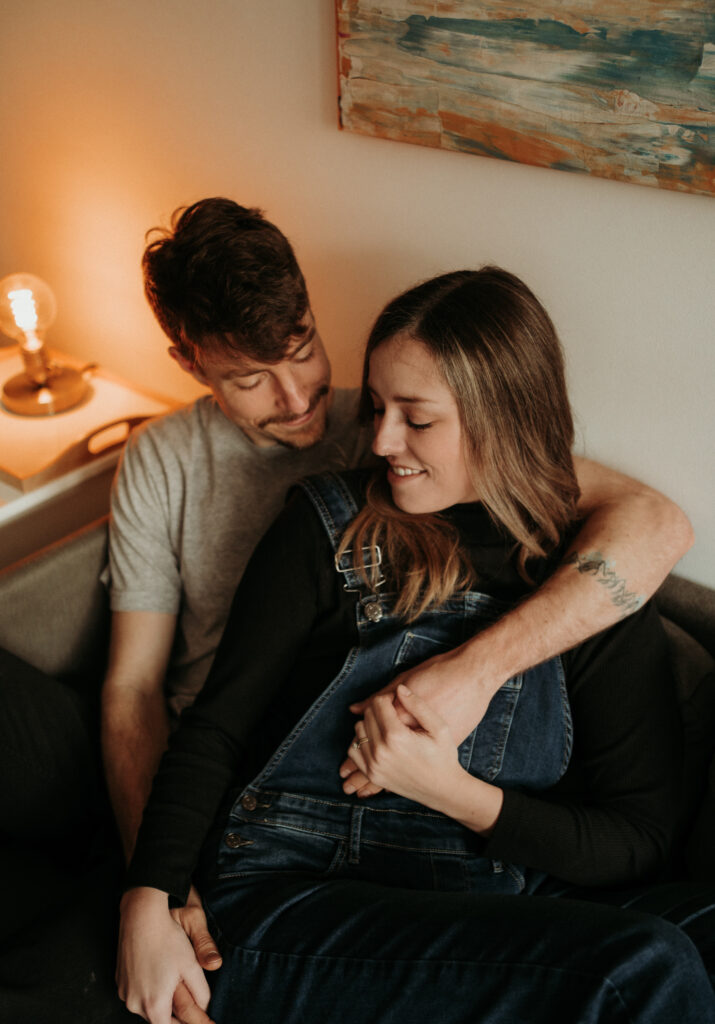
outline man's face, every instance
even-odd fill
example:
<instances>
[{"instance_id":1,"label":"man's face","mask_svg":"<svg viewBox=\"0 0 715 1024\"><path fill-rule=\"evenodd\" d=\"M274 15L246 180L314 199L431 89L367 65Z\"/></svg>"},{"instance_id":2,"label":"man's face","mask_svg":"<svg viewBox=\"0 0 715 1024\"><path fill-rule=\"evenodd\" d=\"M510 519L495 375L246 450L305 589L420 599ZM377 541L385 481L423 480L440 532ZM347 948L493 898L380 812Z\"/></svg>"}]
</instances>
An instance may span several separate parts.
<instances>
[{"instance_id":1,"label":"man's face","mask_svg":"<svg viewBox=\"0 0 715 1024\"><path fill-rule=\"evenodd\" d=\"M188 364L173 349L172 356L199 381L209 387L225 415L233 422L258 446L269 446L277 443L300 449L310 447L321 439L325 431L330 385L331 368L310 309L304 319L305 333L290 337L285 357L277 363L262 363L237 354L209 354L203 358L201 370Z\"/></svg>"}]
</instances>

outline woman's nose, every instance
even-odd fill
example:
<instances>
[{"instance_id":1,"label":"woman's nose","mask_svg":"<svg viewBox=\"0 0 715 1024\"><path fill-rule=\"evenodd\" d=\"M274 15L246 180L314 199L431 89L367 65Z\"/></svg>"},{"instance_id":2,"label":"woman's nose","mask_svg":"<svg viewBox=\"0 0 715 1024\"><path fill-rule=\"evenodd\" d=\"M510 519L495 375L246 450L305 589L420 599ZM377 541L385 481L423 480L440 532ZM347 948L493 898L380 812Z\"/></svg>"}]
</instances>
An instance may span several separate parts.
<instances>
[{"instance_id":1,"label":"woman's nose","mask_svg":"<svg viewBox=\"0 0 715 1024\"><path fill-rule=\"evenodd\" d=\"M383 416L381 419L375 422L375 434L372 447L373 452L377 455L383 457L397 454L404 450L404 441L400 430L395 424L391 424L387 417Z\"/></svg>"}]
</instances>

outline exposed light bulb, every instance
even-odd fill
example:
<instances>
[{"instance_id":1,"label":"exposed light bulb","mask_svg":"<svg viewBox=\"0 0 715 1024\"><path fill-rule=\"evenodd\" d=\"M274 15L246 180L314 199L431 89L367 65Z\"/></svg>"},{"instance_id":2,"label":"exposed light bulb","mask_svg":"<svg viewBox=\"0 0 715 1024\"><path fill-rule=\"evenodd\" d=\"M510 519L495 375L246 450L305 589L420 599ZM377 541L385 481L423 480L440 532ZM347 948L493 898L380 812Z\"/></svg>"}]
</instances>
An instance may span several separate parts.
<instances>
[{"instance_id":1,"label":"exposed light bulb","mask_svg":"<svg viewBox=\"0 0 715 1024\"><path fill-rule=\"evenodd\" d=\"M54 322L56 314L56 302L53 292L43 280L33 274L20 273L7 276L0 281L0 329L7 335L32 348L38 348L42 343L43 332Z\"/></svg>"},{"instance_id":2,"label":"exposed light bulb","mask_svg":"<svg viewBox=\"0 0 715 1024\"><path fill-rule=\"evenodd\" d=\"M22 331L35 330L38 324L38 318L37 309L32 290L27 288L13 290L8 292L11 309L16 324Z\"/></svg>"},{"instance_id":3,"label":"exposed light bulb","mask_svg":"<svg viewBox=\"0 0 715 1024\"><path fill-rule=\"evenodd\" d=\"M26 415L47 415L62 411L79 403L88 391L87 383L78 371L53 364L48 360L44 345L44 332L53 323L56 313L56 302L53 292L43 280L33 274L20 273L7 276L0 281L0 330L8 336L19 341L26 371L8 380L3 389L3 402L10 411Z\"/></svg>"}]
</instances>

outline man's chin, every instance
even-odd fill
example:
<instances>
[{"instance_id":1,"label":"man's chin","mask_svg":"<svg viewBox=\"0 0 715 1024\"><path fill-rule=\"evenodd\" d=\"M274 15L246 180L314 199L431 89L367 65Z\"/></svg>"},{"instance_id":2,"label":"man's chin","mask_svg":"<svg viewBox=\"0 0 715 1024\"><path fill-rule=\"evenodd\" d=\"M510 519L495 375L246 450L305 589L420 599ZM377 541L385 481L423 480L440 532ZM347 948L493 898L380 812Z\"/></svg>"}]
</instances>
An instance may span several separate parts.
<instances>
[{"instance_id":1,"label":"man's chin","mask_svg":"<svg viewBox=\"0 0 715 1024\"><path fill-rule=\"evenodd\" d=\"M322 440L326 432L327 416L325 403L321 403L308 423L302 427L292 427L288 424L273 424L265 430L267 436L277 443L287 447L299 450L311 447Z\"/></svg>"}]
</instances>

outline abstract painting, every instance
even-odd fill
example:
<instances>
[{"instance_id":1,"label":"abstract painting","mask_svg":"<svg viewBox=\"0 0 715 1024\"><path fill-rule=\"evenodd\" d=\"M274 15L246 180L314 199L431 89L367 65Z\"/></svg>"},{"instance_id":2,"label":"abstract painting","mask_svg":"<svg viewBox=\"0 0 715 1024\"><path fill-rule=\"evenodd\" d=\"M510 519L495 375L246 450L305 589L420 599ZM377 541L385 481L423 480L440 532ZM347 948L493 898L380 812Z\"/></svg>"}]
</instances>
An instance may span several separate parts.
<instances>
[{"instance_id":1,"label":"abstract painting","mask_svg":"<svg viewBox=\"0 0 715 1024\"><path fill-rule=\"evenodd\" d=\"M681 191L715 195L715 0L494 0L383 0L337 0L337 13L341 127L369 135Z\"/></svg>"}]
</instances>

